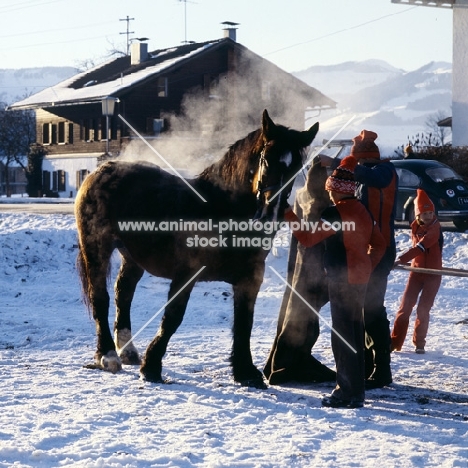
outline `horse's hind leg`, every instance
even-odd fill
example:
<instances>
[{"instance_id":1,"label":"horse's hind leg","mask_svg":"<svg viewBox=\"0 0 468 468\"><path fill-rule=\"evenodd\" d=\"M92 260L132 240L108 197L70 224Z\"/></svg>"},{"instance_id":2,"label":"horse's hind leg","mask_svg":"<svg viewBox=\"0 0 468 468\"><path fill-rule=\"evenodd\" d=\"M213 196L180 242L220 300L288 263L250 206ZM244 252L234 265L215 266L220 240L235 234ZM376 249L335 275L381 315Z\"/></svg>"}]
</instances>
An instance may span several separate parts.
<instances>
[{"instance_id":1,"label":"horse's hind leg","mask_svg":"<svg viewBox=\"0 0 468 468\"><path fill-rule=\"evenodd\" d=\"M103 369L114 373L121 370L121 362L115 350L115 346L110 329L108 319L110 298L107 289L107 274L111 255L113 249L111 243L103 242L101 238L99 241L91 242L85 241L80 244L79 262L82 270L81 274L86 276L86 280L87 290L85 291L92 313L96 325L97 341L97 349L94 357L97 365Z\"/></svg>"},{"instance_id":2,"label":"horse's hind leg","mask_svg":"<svg viewBox=\"0 0 468 468\"><path fill-rule=\"evenodd\" d=\"M118 354L123 364L134 365L140 364L140 359L138 351L132 340L130 310L136 286L143 274L144 270L131 259L125 250L121 250L122 262L114 287L116 308L116 319L114 323L114 338Z\"/></svg>"},{"instance_id":3,"label":"horse's hind leg","mask_svg":"<svg viewBox=\"0 0 468 468\"><path fill-rule=\"evenodd\" d=\"M152 382L163 382L162 375L162 359L166 351L169 340L182 322L190 295L193 288L194 282L183 287L189 276L184 274L182 278L174 279L171 284L168 297L171 302L167 304L160 326L158 333L148 347L143 360L140 372L143 379Z\"/></svg>"}]
</instances>

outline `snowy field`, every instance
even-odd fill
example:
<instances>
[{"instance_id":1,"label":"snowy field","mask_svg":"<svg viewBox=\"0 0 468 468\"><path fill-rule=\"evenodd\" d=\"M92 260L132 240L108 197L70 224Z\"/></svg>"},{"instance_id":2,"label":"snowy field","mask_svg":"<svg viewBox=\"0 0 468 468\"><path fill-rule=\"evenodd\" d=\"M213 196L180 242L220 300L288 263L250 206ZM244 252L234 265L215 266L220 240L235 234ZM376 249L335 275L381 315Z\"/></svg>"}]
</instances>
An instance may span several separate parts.
<instances>
[{"instance_id":1,"label":"snowy field","mask_svg":"<svg viewBox=\"0 0 468 468\"><path fill-rule=\"evenodd\" d=\"M170 343L162 371L171 384L154 384L140 381L138 368L127 366L117 375L84 368L92 359L95 347L94 325L81 301L75 265L77 250L76 230L73 215L32 215L20 213L0 213L0 457L0 467L313 467L468 467L468 278L445 277L433 309L425 355L416 355L408 337L402 352L393 355L394 384L389 388L367 391L364 409L322 409L319 399L331 391L332 385L293 385L257 390L241 387L233 382L228 361L231 341L232 298L229 285L222 283L199 283L194 289L184 322ZM253 361L262 369L274 337L277 317L284 286L269 268L257 303L252 342ZM133 313L133 331L140 329L166 301L168 282L145 274L137 289ZM444 266L468 269L468 234L445 232ZM408 274L397 270L391 274L386 306L392 323ZM329 366L334 367L330 344L330 332L324 324L314 354ZM156 331L160 316L136 338L136 344L142 352ZM268 257L268 264L285 275L287 253L284 249ZM409 245L409 230L398 231L398 246L401 251ZM329 320L328 306L321 312Z\"/></svg>"}]
</instances>

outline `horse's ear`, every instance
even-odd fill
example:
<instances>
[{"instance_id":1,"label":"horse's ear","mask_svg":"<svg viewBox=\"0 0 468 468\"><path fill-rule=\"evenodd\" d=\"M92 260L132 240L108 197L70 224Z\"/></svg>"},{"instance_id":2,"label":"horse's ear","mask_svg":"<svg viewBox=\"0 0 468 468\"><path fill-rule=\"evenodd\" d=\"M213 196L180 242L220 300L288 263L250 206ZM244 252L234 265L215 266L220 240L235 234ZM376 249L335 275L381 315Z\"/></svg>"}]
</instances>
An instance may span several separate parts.
<instances>
[{"instance_id":1,"label":"horse's ear","mask_svg":"<svg viewBox=\"0 0 468 468\"><path fill-rule=\"evenodd\" d=\"M262 131L264 136L269 140L273 139L273 134L276 128L276 125L269 116L269 115L266 109L263 111L262 120Z\"/></svg>"},{"instance_id":2,"label":"horse's ear","mask_svg":"<svg viewBox=\"0 0 468 468\"><path fill-rule=\"evenodd\" d=\"M308 130L301 132L301 145L302 147L306 147L310 145L318 132L319 128L319 124L317 121L315 124L311 126Z\"/></svg>"}]
</instances>

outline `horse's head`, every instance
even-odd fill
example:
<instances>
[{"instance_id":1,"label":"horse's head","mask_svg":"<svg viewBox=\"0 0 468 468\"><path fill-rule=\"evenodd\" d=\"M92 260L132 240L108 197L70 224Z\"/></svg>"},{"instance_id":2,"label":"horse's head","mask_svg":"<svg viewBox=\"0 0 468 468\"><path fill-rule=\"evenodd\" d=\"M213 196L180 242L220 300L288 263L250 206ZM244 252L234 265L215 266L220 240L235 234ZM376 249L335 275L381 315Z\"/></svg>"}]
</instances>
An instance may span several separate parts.
<instances>
[{"instance_id":1,"label":"horse's head","mask_svg":"<svg viewBox=\"0 0 468 468\"><path fill-rule=\"evenodd\" d=\"M284 206L290 194L295 178L303 165L303 150L311 144L319 129L319 124L315 123L308 131L296 131L274 123L264 109L262 123L261 136L263 145L260 155L258 169L253 180L253 187L257 195L258 208L254 219L273 221L278 219L279 210Z\"/></svg>"}]
</instances>

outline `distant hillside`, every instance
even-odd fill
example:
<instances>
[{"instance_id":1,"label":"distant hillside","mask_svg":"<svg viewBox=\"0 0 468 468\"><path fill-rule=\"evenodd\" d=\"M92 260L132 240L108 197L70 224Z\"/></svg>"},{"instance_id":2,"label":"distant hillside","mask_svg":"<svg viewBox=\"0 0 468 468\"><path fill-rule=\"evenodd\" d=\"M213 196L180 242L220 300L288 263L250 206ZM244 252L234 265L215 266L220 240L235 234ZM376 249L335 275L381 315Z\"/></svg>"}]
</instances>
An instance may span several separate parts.
<instances>
[{"instance_id":1,"label":"distant hillside","mask_svg":"<svg viewBox=\"0 0 468 468\"><path fill-rule=\"evenodd\" d=\"M341 64L328 66L315 66L293 74L338 102L337 111L322 113L317 119L320 123L321 131L318 138L329 138L347 122L351 117L355 116L353 122L341 133L340 138L352 138L364 128L376 131L379 135L378 143L387 155L391 155L394 149L406 143L412 136L422 132L427 133L427 119L436 114L451 116L451 98L452 68L450 63L442 62L432 62L414 71L409 72L395 68L383 61L377 60L371 60L363 62L346 62Z\"/></svg>"},{"instance_id":2,"label":"distant hillside","mask_svg":"<svg viewBox=\"0 0 468 468\"><path fill-rule=\"evenodd\" d=\"M42 68L6 69L0 69L0 102L4 102L8 104L18 100L26 95L34 94L46 88L54 85L72 76L79 71L73 67L44 67Z\"/></svg>"}]
</instances>

